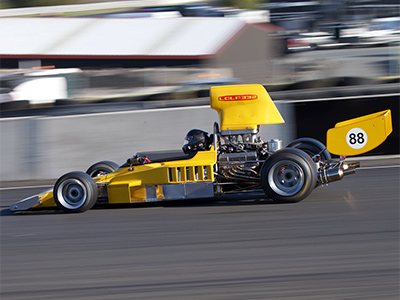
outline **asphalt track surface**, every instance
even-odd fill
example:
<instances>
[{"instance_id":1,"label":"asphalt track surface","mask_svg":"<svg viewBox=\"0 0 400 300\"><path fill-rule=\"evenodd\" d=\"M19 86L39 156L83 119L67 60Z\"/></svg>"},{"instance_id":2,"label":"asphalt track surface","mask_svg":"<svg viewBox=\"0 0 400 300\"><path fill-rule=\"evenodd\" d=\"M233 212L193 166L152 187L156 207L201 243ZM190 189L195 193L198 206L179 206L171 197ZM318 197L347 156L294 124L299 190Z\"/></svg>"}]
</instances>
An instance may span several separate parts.
<instances>
[{"instance_id":1,"label":"asphalt track surface","mask_svg":"<svg viewBox=\"0 0 400 300\"><path fill-rule=\"evenodd\" d=\"M97 208L81 214L66 214L53 210L11 214L7 207L15 201L43 190L38 188L1 189L1 299L230 299L399 299L399 166L357 170L357 174L323 188L316 189L309 198L297 204L273 204L260 193L233 196L211 200L112 208Z\"/></svg>"}]
</instances>

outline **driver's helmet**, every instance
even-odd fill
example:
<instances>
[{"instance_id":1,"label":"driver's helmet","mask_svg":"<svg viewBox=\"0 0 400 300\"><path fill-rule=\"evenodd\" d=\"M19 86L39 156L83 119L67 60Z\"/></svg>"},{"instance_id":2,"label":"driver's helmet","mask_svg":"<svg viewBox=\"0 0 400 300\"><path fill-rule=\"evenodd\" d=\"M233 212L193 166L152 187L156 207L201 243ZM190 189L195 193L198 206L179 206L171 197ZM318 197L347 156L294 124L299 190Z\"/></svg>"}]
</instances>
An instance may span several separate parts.
<instances>
[{"instance_id":1,"label":"driver's helmet","mask_svg":"<svg viewBox=\"0 0 400 300\"><path fill-rule=\"evenodd\" d=\"M208 137L208 133L202 130L196 129L192 129L186 135L184 144L182 148L182 150L186 153L193 151L205 151L209 149L210 142L210 138Z\"/></svg>"}]
</instances>

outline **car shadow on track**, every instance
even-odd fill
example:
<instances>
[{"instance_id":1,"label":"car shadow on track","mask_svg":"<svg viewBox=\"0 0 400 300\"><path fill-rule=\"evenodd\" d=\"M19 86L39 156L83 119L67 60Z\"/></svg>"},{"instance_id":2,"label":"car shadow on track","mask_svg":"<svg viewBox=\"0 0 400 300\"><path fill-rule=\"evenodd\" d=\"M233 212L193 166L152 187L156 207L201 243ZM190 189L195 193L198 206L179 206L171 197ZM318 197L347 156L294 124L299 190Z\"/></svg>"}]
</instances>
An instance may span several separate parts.
<instances>
[{"instance_id":1,"label":"car shadow on track","mask_svg":"<svg viewBox=\"0 0 400 300\"><path fill-rule=\"evenodd\" d=\"M249 192L245 193L238 193L226 194L209 198L204 198L185 200L179 200L163 201L140 203L118 204L98 204L90 210L106 210L142 208L159 207L182 207L227 206L237 206L260 205L270 205L277 204L270 199L262 192ZM0 216L25 215L35 214L39 215L48 214L63 214L64 212L56 208L40 208L23 211L13 212L8 208L0 210Z\"/></svg>"},{"instance_id":2,"label":"car shadow on track","mask_svg":"<svg viewBox=\"0 0 400 300\"><path fill-rule=\"evenodd\" d=\"M191 199L173 200L150 202L143 203L125 204L100 205L91 209L105 209L137 208L160 207L193 207L200 206L198 207L213 206L236 206L264 204L269 205L273 204L277 204L270 199L262 192L249 192L245 193L237 193L227 194L206 198Z\"/></svg>"},{"instance_id":3,"label":"car shadow on track","mask_svg":"<svg viewBox=\"0 0 400 300\"><path fill-rule=\"evenodd\" d=\"M45 208L39 208L31 209L23 211L19 211L15 212L12 211L8 208L7 208L0 211L0 216L6 216L25 215L29 215L33 214L38 215L56 214L60 214L64 213L60 210L56 208L47 209Z\"/></svg>"}]
</instances>

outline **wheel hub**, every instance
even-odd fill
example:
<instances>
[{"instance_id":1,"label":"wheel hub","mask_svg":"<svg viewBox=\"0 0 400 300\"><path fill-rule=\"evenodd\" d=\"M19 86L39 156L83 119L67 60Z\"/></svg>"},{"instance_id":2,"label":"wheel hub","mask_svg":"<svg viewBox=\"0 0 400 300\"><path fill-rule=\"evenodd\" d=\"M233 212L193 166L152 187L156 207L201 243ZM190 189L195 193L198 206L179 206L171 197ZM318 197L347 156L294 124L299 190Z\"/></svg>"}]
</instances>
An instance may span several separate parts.
<instances>
[{"instance_id":1,"label":"wheel hub","mask_svg":"<svg viewBox=\"0 0 400 300\"><path fill-rule=\"evenodd\" d=\"M74 209L78 208L85 203L87 196L87 192L86 188L83 183L76 179L67 179L61 183L57 193L57 197L61 204L65 207L70 209Z\"/></svg>"},{"instance_id":2,"label":"wheel hub","mask_svg":"<svg viewBox=\"0 0 400 300\"><path fill-rule=\"evenodd\" d=\"M278 194L282 196L291 196L296 194L301 189L304 184L304 173L301 167L297 163L293 161L285 160L276 163L271 169L268 176L270 185L273 190Z\"/></svg>"}]
</instances>

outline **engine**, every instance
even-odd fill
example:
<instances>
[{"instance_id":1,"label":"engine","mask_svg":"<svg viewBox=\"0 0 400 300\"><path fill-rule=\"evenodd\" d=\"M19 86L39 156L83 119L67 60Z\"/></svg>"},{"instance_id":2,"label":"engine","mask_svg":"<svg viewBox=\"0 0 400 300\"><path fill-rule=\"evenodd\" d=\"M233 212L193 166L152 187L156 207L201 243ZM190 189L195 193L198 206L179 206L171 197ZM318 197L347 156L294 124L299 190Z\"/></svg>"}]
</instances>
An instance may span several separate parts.
<instances>
[{"instance_id":1,"label":"engine","mask_svg":"<svg viewBox=\"0 0 400 300\"><path fill-rule=\"evenodd\" d=\"M259 171L260 163L258 157L257 151L246 151L248 152L227 153L223 153L219 155L218 167L218 173L225 179L229 181L253 181L258 179L259 175Z\"/></svg>"},{"instance_id":2,"label":"engine","mask_svg":"<svg viewBox=\"0 0 400 300\"><path fill-rule=\"evenodd\" d=\"M218 138L219 146L217 175L220 182L239 184L242 183L259 183L259 174L262 163L267 159L270 154L282 148L282 140L274 139L264 142L257 134L257 132L251 132L244 130L235 134L230 133L228 134L219 133Z\"/></svg>"}]
</instances>

